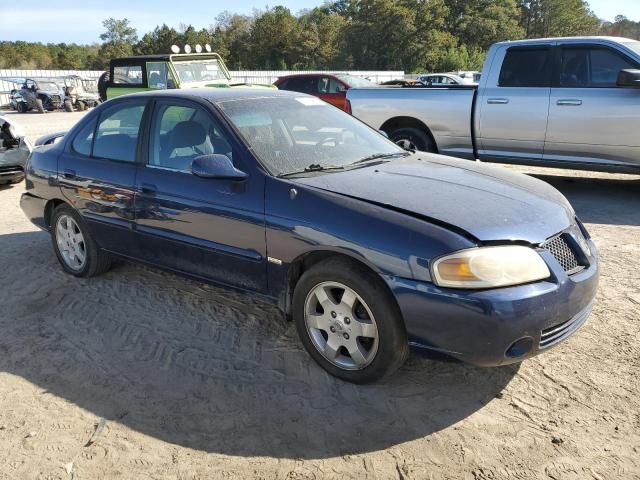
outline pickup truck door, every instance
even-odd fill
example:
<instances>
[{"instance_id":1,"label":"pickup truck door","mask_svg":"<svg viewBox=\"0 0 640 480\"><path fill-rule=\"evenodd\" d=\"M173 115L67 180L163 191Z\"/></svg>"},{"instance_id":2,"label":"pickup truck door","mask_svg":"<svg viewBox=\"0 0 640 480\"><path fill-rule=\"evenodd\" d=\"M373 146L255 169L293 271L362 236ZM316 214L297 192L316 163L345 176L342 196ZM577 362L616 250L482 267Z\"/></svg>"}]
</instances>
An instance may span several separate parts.
<instances>
[{"instance_id":1,"label":"pickup truck door","mask_svg":"<svg viewBox=\"0 0 640 480\"><path fill-rule=\"evenodd\" d=\"M526 159L538 160L542 158L546 133L553 60L551 46L547 45L520 47L505 47L497 51L489 74L479 92L478 96L476 129L478 142L477 146L480 159L491 161L527 160Z\"/></svg>"},{"instance_id":2,"label":"pickup truck door","mask_svg":"<svg viewBox=\"0 0 640 480\"><path fill-rule=\"evenodd\" d=\"M559 74L552 87L549 114L549 123L545 146L544 159L555 162L600 163L640 165L640 91L634 88L616 86L618 72L623 69L638 69L638 64L621 52L605 45L584 44L578 45L574 43L559 46L558 53Z\"/></svg>"}]
</instances>

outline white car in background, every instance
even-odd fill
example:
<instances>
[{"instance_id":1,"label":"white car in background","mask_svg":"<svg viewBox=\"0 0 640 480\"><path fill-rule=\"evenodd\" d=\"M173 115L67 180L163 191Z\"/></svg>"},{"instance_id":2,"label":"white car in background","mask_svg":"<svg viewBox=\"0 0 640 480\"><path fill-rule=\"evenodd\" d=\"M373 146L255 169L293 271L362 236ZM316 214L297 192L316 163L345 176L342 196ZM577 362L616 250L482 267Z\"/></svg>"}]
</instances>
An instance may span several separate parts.
<instances>
[{"instance_id":1,"label":"white car in background","mask_svg":"<svg viewBox=\"0 0 640 480\"><path fill-rule=\"evenodd\" d=\"M444 87L455 85L474 85L473 79L466 79L458 75L447 73L438 73L434 74L429 74L419 75L417 78L418 81L427 86L446 86Z\"/></svg>"}]
</instances>

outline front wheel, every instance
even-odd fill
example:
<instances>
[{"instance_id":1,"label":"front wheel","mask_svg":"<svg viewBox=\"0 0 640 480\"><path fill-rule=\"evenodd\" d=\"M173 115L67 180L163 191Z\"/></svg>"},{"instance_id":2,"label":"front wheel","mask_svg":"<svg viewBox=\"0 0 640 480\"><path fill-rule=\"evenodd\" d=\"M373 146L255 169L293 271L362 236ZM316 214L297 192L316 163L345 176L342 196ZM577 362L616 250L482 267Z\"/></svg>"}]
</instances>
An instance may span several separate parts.
<instances>
[{"instance_id":1,"label":"front wheel","mask_svg":"<svg viewBox=\"0 0 640 480\"><path fill-rule=\"evenodd\" d=\"M53 215L51 232L54 250L61 265L66 272L78 277L89 277L98 275L107 271L111 264L111 258L107 253L100 249L90 235L78 213L67 205L63 204L56 208Z\"/></svg>"},{"instance_id":2,"label":"front wheel","mask_svg":"<svg viewBox=\"0 0 640 480\"><path fill-rule=\"evenodd\" d=\"M341 259L322 262L304 273L295 288L293 300L293 315L300 338L307 351L319 365L334 376L353 383L368 383L377 381L395 372L407 359L409 350L406 332L397 306L381 279L361 266Z\"/></svg>"},{"instance_id":3,"label":"front wheel","mask_svg":"<svg viewBox=\"0 0 640 480\"><path fill-rule=\"evenodd\" d=\"M389 139L404 149L410 151L421 151L434 153L438 152L433 141L427 133L417 128L409 127L403 127L389 133Z\"/></svg>"}]
</instances>

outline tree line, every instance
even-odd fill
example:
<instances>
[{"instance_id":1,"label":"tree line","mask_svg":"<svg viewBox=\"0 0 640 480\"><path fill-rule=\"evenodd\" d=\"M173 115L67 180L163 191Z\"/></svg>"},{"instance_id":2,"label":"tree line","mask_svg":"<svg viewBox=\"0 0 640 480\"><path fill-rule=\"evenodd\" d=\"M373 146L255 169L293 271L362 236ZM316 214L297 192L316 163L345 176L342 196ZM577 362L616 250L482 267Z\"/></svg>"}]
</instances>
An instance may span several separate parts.
<instances>
[{"instance_id":1,"label":"tree line","mask_svg":"<svg viewBox=\"0 0 640 480\"><path fill-rule=\"evenodd\" d=\"M190 25L182 25L177 29L164 24L139 37L136 28L126 19L109 19L102 21L105 31L100 36L101 42L90 45L33 43L29 42L0 42L0 68L43 69L104 69L112 57L170 52L171 45L208 44L223 57L231 70L252 69L296 70L320 69L403 70L407 72L444 71L463 69L480 69L487 49L493 42L510 39L599 34L623 36L640 39L640 24L618 15L614 22L603 22L591 11L587 0L338 0L294 14L283 5L245 15L225 11L218 15L208 29L197 29Z\"/></svg>"}]
</instances>

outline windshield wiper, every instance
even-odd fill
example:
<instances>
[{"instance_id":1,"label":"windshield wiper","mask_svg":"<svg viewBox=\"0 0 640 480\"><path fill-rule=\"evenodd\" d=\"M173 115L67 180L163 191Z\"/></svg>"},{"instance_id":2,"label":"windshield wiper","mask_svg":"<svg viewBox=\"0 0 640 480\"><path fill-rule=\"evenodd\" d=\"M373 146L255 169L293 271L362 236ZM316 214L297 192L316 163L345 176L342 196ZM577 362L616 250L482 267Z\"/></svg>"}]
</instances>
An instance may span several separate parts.
<instances>
[{"instance_id":1,"label":"windshield wiper","mask_svg":"<svg viewBox=\"0 0 640 480\"><path fill-rule=\"evenodd\" d=\"M303 169L284 173L279 174L278 177L284 177L296 175L305 173L314 172L318 172L332 170L343 170L345 166L331 165L311 164Z\"/></svg>"},{"instance_id":2,"label":"windshield wiper","mask_svg":"<svg viewBox=\"0 0 640 480\"><path fill-rule=\"evenodd\" d=\"M375 160L387 159L400 156L405 156L410 155L410 152L398 152L394 153L380 153L374 154L364 157L349 164L350 165L354 165L364 163Z\"/></svg>"}]
</instances>

